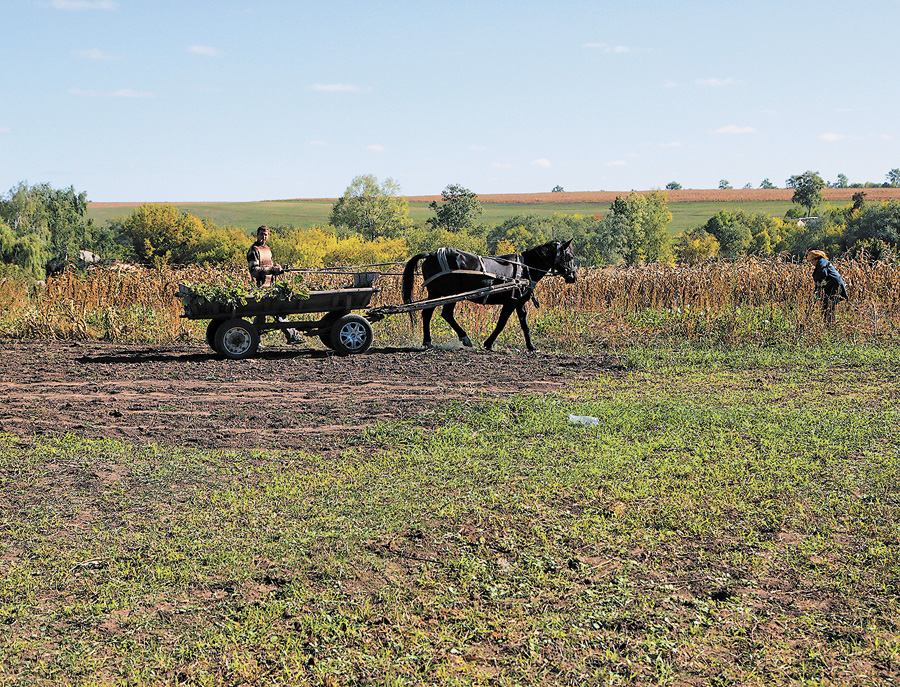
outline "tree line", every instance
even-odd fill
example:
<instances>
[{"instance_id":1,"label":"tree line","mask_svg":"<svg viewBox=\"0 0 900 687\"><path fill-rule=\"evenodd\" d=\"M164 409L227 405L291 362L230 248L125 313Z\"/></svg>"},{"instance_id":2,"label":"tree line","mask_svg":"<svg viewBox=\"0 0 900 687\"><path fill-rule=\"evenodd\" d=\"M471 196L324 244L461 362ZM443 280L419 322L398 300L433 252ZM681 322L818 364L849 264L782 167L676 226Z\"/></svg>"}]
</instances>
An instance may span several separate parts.
<instances>
[{"instance_id":1,"label":"tree line","mask_svg":"<svg viewBox=\"0 0 900 687\"><path fill-rule=\"evenodd\" d=\"M672 218L664 191L618 195L604 215L553 215L519 214L492 226L481 219L483 209L475 192L454 183L443 189L441 200L429 204L433 215L422 224L410 220L408 203L394 179L382 181L371 175L356 176L333 206L328 225L304 230L290 225L272 226L270 244L281 263L307 267L404 261L409 255L446 245L481 254L511 254L556 238L571 239L582 265L632 265L650 262L696 262L716 257L733 258L745 254L768 256L784 253L800 255L810 248L822 248L832 255L850 253L893 261L900 241L900 201L866 203L864 190L854 194L852 203L842 207L827 207L814 216L823 203L821 191L826 185L817 171L792 176L787 183L794 191L794 207L783 217L724 208L706 221L673 238L666 231ZM159 266L167 264L222 264L243 262L251 239L243 229L200 219L169 204L146 204L134 209L130 215L99 227L86 217L87 197L73 188L55 189L48 184L29 185L23 181L0 198L0 272L43 278L53 261L77 259L81 250L107 258Z\"/></svg>"},{"instance_id":2,"label":"tree line","mask_svg":"<svg viewBox=\"0 0 900 687\"><path fill-rule=\"evenodd\" d=\"M823 187L834 188L893 188L900 187L900 168L894 168L887 172L885 181L880 183L872 182L850 182L848 177L844 173L839 173L834 182L823 181ZM767 177L759 184L758 189L775 189L779 188ZM721 191L734 188L727 179L720 179L718 187ZM676 181L672 181L665 185L666 190L682 190L682 185ZM785 188L793 188L792 184L796 180L794 175L785 182ZM741 188L748 189L754 188L752 183L747 183ZM561 187L556 187L561 191Z\"/></svg>"}]
</instances>

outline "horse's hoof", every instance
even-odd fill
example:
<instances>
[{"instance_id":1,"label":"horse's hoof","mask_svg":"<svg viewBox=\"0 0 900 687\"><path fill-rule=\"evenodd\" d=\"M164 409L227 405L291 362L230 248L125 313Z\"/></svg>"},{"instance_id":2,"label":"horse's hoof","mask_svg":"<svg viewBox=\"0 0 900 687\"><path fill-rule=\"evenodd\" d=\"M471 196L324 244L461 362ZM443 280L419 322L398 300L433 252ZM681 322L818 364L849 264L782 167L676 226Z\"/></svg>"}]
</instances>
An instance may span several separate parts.
<instances>
[{"instance_id":1,"label":"horse's hoof","mask_svg":"<svg viewBox=\"0 0 900 687\"><path fill-rule=\"evenodd\" d=\"M472 347L473 343L472 342L468 336L466 336L460 340L463 346L468 347Z\"/></svg>"},{"instance_id":2,"label":"horse's hoof","mask_svg":"<svg viewBox=\"0 0 900 687\"><path fill-rule=\"evenodd\" d=\"M423 343L423 350L427 351L430 350L434 350L434 346L430 341L428 342Z\"/></svg>"},{"instance_id":3,"label":"horse's hoof","mask_svg":"<svg viewBox=\"0 0 900 687\"><path fill-rule=\"evenodd\" d=\"M492 351L492 345L485 343L484 346L485 350L490 351Z\"/></svg>"}]
</instances>

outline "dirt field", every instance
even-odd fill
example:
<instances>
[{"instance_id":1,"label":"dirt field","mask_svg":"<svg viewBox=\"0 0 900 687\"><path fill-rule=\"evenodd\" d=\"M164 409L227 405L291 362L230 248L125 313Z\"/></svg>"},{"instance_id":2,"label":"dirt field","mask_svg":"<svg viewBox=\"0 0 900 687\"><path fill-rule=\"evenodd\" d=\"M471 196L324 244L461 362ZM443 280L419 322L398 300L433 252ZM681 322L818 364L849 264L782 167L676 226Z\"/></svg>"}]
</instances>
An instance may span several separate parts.
<instances>
[{"instance_id":1,"label":"dirt field","mask_svg":"<svg viewBox=\"0 0 900 687\"><path fill-rule=\"evenodd\" d=\"M242 361L224 361L202 346L165 346L127 345L92 342L3 340L4 355L0 361L0 431L24 436L72 432L84 437L108 437L131 441L215 448L244 447L289 447L327 454L341 449L349 433L379 420L411 419L451 400L479 400L506 397L521 392L559 390L574 380L589 379L619 368L614 358L462 350L374 349L363 355L337 357L323 350L282 346L263 348L258 358Z\"/></svg>"}]
</instances>

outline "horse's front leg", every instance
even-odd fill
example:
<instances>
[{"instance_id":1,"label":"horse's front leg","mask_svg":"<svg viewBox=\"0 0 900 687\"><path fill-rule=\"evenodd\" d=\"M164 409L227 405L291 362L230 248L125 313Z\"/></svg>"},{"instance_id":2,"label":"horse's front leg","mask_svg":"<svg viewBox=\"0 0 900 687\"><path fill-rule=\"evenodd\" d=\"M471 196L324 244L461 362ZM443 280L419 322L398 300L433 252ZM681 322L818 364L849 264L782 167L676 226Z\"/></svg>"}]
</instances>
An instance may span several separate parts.
<instances>
[{"instance_id":1,"label":"horse's front leg","mask_svg":"<svg viewBox=\"0 0 900 687\"><path fill-rule=\"evenodd\" d=\"M494 342L505 326L509 318L516 306L511 302L503 305L501 312L494 330L484 343L484 348L491 351Z\"/></svg>"},{"instance_id":2,"label":"horse's front leg","mask_svg":"<svg viewBox=\"0 0 900 687\"><path fill-rule=\"evenodd\" d=\"M423 348L427 349L432 348L430 325L431 319L435 308L422 309L423 337Z\"/></svg>"},{"instance_id":3,"label":"horse's front leg","mask_svg":"<svg viewBox=\"0 0 900 687\"><path fill-rule=\"evenodd\" d=\"M465 330L459 325L454 316L454 312L456 303L449 303L442 308L441 315L444 320L449 323L464 346L471 347L472 343Z\"/></svg>"},{"instance_id":4,"label":"horse's front leg","mask_svg":"<svg viewBox=\"0 0 900 687\"><path fill-rule=\"evenodd\" d=\"M527 302L522 302L516 306L516 311L522 330L525 340L527 349L530 351L536 351L536 347L533 345L530 334L530 328L527 319L527 312L526 308Z\"/></svg>"}]
</instances>

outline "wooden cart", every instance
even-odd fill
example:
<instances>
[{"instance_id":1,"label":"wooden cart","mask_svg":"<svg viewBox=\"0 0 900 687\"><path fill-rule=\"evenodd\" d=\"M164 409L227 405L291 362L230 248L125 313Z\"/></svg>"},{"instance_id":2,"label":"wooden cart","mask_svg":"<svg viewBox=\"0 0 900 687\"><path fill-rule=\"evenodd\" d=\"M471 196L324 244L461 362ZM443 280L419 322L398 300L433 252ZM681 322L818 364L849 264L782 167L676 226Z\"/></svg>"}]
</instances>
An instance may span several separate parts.
<instances>
[{"instance_id":1,"label":"wooden cart","mask_svg":"<svg viewBox=\"0 0 900 687\"><path fill-rule=\"evenodd\" d=\"M362 285L351 288L310 292L308 299L293 298L288 300L275 298L249 299L244 305L226 306L216 302L185 303L184 317L195 320L210 319L206 332L206 339L211 348L224 357L231 359L245 359L257 354L261 333L268 331L293 329L307 336L317 336L325 345L341 355L362 353L370 347L375 337L369 320L350 311L368 308L372 298L380 290L372 286L377 276L355 280ZM320 313L320 319L306 320L288 320L289 315ZM187 293L188 287L180 285L179 294Z\"/></svg>"},{"instance_id":2,"label":"wooden cart","mask_svg":"<svg viewBox=\"0 0 900 687\"><path fill-rule=\"evenodd\" d=\"M359 354L368 350L374 341L373 323L393 314L407 313L465 300L477 300L496 293L533 286L526 280L514 280L452 296L395 305L388 305L367 311L365 316L355 314L351 311L367 309L372 298L380 290L373 286L380 274L368 272L354 275L354 288L310 292L307 299L294 298L289 300L275 298L249 299L241 306L226 306L215 302L185 303L183 317L194 320L210 319L206 332L207 343L215 351L228 359L242 359L254 356L258 349L261 332L293 329L306 336L315 336L339 355ZM287 315L321 313L321 318L307 321L288 320ZM188 286L180 285L179 295L189 292Z\"/></svg>"}]
</instances>

